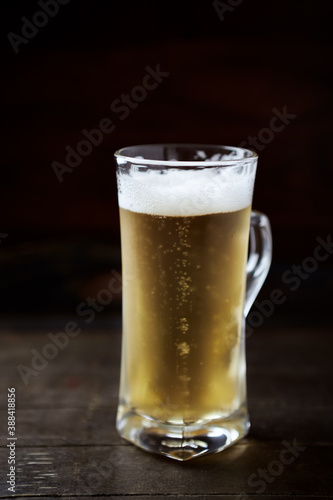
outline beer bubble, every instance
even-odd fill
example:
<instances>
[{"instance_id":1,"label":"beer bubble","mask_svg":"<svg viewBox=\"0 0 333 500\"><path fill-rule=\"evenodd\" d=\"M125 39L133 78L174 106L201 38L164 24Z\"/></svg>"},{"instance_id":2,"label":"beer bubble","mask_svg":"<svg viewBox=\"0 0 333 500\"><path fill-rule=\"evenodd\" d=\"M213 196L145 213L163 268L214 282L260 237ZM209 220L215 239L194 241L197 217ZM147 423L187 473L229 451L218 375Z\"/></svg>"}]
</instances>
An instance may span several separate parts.
<instances>
[{"instance_id":1,"label":"beer bubble","mask_svg":"<svg viewBox=\"0 0 333 500\"><path fill-rule=\"evenodd\" d=\"M190 350L190 346L186 342L182 342L176 345L176 346L179 352L180 356L187 356L189 354Z\"/></svg>"},{"instance_id":2,"label":"beer bubble","mask_svg":"<svg viewBox=\"0 0 333 500\"><path fill-rule=\"evenodd\" d=\"M186 334L189 328L189 326L188 322L186 318L180 318L180 323L177 327L177 329L181 331L184 334Z\"/></svg>"}]
</instances>

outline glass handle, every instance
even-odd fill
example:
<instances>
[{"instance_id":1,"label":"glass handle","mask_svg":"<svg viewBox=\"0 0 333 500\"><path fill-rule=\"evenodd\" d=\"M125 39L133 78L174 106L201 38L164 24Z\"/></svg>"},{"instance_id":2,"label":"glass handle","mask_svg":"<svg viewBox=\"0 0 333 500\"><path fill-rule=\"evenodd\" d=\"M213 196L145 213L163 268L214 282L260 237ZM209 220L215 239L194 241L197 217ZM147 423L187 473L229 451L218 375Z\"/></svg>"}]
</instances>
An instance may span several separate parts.
<instances>
[{"instance_id":1,"label":"glass handle","mask_svg":"<svg viewBox=\"0 0 333 500\"><path fill-rule=\"evenodd\" d=\"M252 211L251 216L250 231L249 254L246 270L247 277L246 288L246 293L244 311L245 317L247 316L266 278L271 264L272 256L272 238L271 229L268 217L261 213L256 211Z\"/></svg>"}]
</instances>

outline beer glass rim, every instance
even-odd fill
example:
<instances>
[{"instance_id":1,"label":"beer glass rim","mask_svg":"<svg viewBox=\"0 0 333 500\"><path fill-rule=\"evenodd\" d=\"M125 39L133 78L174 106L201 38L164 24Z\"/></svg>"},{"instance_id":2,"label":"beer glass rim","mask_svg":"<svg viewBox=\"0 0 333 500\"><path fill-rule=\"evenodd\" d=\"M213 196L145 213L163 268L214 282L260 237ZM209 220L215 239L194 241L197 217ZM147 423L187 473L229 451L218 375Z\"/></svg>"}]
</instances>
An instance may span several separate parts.
<instances>
[{"instance_id":1,"label":"beer glass rim","mask_svg":"<svg viewBox=\"0 0 333 500\"><path fill-rule=\"evenodd\" d=\"M219 145L215 144L181 143L153 143L149 144L142 144L124 147L117 150L114 155L118 162L126 162L139 165L163 165L167 167L186 167L190 166L195 167L214 167L218 166L231 167L238 167L249 160L256 160L258 157L257 153L249 149L236 146ZM146 154L142 155L138 154L141 150L146 152L150 149L152 150L158 148L173 148L176 150L193 150L193 152L208 149L214 150L215 154L224 152L234 153L234 156L230 155L230 157L225 159L209 159L201 160L194 159L190 160L162 159L155 159ZM129 152L136 150L136 155ZM241 158L240 153L244 153Z\"/></svg>"}]
</instances>

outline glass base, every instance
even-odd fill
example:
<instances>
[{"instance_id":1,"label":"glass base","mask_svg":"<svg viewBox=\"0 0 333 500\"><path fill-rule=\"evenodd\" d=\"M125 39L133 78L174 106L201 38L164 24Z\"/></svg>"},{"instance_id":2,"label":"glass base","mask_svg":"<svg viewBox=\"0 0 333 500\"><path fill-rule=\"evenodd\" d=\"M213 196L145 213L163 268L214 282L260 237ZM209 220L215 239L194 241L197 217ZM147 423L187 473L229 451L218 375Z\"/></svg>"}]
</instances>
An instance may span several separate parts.
<instances>
[{"instance_id":1,"label":"glass base","mask_svg":"<svg viewBox=\"0 0 333 500\"><path fill-rule=\"evenodd\" d=\"M246 408L241 409L226 418L216 419L202 423L187 425L178 425L163 423L138 414L134 410L121 405L118 409L117 426L117 430L123 438L143 449L150 452L160 454L179 461L186 461L210 453L216 453L230 446L243 437L248 433L250 426L248 415Z\"/></svg>"}]
</instances>

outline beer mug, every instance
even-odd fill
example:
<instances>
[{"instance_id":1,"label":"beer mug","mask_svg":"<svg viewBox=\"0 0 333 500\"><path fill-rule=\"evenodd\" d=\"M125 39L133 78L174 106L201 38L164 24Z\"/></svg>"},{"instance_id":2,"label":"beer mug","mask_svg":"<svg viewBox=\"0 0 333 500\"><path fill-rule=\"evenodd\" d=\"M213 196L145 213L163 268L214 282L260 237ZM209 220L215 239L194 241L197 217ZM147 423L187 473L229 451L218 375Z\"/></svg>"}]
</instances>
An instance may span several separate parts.
<instances>
[{"instance_id":1,"label":"beer mug","mask_svg":"<svg viewBox=\"0 0 333 500\"><path fill-rule=\"evenodd\" d=\"M251 211L252 199L258 155L250 150L234 147L206 145L161 144L127 147L116 152L118 192L121 234L123 289L123 330L120 391L116 426L121 436L143 449L182 461L225 449L247 434L250 425L246 397L245 318L267 275L271 260L272 245L269 221L265 215Z\"/></svg>"}]
</instances>

